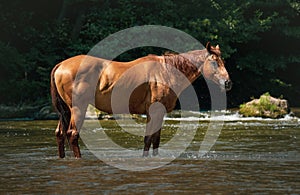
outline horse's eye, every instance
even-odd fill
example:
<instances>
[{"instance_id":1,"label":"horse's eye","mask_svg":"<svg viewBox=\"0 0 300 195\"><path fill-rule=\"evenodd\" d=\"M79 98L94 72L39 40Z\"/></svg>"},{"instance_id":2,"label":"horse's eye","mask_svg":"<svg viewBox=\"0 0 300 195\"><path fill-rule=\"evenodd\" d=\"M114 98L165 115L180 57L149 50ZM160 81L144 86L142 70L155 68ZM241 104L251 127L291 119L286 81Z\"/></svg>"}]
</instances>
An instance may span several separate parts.
<instances>
[{"instance_id":1,"label":"horse's eye","mask_svg":"<svg viewBox=\"0 0 300 195\"><path fill-rule=\"evenodd\" d=\"M211 63L214 68L217 68L219 66L217 62L218 61L214 61Z\"/></svg>"}]
</instances>

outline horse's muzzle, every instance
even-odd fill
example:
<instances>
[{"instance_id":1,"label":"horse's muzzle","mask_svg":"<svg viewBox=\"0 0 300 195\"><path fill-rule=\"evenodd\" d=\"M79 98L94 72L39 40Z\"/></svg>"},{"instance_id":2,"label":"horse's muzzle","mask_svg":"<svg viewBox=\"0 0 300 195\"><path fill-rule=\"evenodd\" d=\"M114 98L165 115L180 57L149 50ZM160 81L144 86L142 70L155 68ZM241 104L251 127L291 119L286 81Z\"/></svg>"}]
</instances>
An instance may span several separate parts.
<instances>
[{"instance_id":1,"label":"horse's muzzle","mask_svg":"<svg viewBox=\"0 0 300 195\"><path fill-rule=\"evenodd\" d=\"M230 80L226 80L224 84L225 84L225 90L227 91L231 90L232 86L232 81Z\"/></svg>"}]
</instances>

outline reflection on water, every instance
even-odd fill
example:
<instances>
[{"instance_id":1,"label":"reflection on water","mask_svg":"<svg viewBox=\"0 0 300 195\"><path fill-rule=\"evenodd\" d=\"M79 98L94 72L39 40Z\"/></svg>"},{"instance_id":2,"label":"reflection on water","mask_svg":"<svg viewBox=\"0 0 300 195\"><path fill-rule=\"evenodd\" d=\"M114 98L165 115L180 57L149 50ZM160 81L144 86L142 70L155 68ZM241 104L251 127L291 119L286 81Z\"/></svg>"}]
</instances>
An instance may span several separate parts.
<instances>
[{"instance_id":1,"label":"reflection on water","mask_svg":"<svg viewBox=\"0 0 300 195\"><path fill-rule=\"evenodd\" d=\"M81 141L82 154L83 158L79 160L74 159L68 148L65 159L58 159L56 155L56 146L54 132L56 121L0 121L0 135L1 139L0 146L1 155L0 160L0 193L17 193L30 194L34 193L67 194L133 194L156 193L176 194L186 193L190 194L219 193L223 194L240 193L244 194L255 193L300 194L300 128L299 119L291 117L279 120L271 120L251 118L241 119L234 114L222 117L225 122L221 133L216 143L205 156L196 156L205 133L209 120L204 116L200 121L195 137L185 153L175 160L160 168L147 171L131 171L121 170L104 163L93 155ZM105 131L117 143L125 147L140 150L143 146L142 137L135 135L129 135L117 126L114 121L101 121L102 128L94 131ZM176 129L180 127L177 119L169 117L165 122L162 134L162 142L165 143L176 133ZM191 124L194 116L188 116L182 119Z\"/></svg>"}]
</instances>

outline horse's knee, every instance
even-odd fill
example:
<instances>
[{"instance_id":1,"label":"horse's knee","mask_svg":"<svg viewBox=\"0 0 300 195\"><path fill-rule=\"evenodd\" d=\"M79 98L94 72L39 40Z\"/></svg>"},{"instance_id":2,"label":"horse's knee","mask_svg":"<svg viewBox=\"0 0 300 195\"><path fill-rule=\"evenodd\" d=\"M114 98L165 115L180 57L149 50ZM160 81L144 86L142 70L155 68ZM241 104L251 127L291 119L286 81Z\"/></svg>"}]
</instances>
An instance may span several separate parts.
<instances>
[{"instance_id":1,"label":"horse's knee","mask_svg":"<svg viewBox=\"0 0 300 195\"><path fill-rule=\"evenodd\" d=\"M67 132L67 135L70 136L75 137L73 136L78 136L79 134L77 130L73 129L69 129Z\"/></svg>"},{"instance_id":2,"label":"horse's knee","mask_svg":"<svg viewBox=\"0 0 300 195\"><path fill-rule=\"evenodd\" d=\"M57 141L58 145L63 145L64 144L65 136L63 132L58 128L55 130L55 134Z\"/></svg>"},{"instance_id":3,"label":"horse's knee","mask_svg":"<svg viewBox=\"0 0 300 195\"><path fill-rule=\"evenodd\" d=\"M58 137L62 137L63 135L63 134L59 128L58 127L55 131L55 136Z\"/></svg>"},{"instance_id":4,"label":"horse's knee","mask_svg":"<svg viewBox=\"0 0 300 195\"><path fill-rule=\"evenodd\" d=\"M71 129L67 131L67 136L72 140L78 140L79 136L79 132L78 131L74 129Z\"/></svg>"}]
</instances>

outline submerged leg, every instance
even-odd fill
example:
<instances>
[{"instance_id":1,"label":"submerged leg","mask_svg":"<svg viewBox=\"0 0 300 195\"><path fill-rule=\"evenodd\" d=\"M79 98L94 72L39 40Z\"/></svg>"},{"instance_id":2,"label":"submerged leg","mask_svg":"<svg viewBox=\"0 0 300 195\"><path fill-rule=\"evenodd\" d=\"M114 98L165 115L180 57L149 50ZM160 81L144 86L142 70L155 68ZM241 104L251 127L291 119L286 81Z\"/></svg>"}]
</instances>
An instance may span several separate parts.
<instances>
[{"instance_id":1,"label":"submerged leg","mask_svg":"<svg viewBox=\"0 0 300 195\"><path fill-rule=\"evenodd\" d=\"M151 146L151 142L153 145L153 156L159 155L158 154L158 150L160 142L160 138L161 130L158 130L158 131L151 135L147 136L144 137L144 149L143 156L146 157L149 155L149 151Z\"/></svg>"},{"instance_id":2,"label":"submerged leg","mask_svg":"<svg viewBox=\"0 0 300 195\"><path fill-rule=\"evenodd\" d=\"M75 128L73 129L74 128L67 130L67 136L69 140L70 147L74 154L75 158L81 158L81 155L79 145L78 146L79 133Z\"/></svg>"},{"instance_id":3,"label":"submerged leg","mask_svg":"<svg viewBox=\"0 0 300 195\"><path fill-rule=\"evenodd\" d=\"M150 150L152 136L145 136L144 139L144 147L143 156L146 157L149 155L149 148Z\"/></svg>"},{"instance_id":4,"label":"submerged leg","mask_svg":"<svg viewBox=\"0 0 300 195\"><path fill-rule=\"evenodd\" d=\"M58 153L60 158L64 158L65 156L65 151L64 147L65 137L63 130L63 128L60 120L58 124L58 125L55 131L56 138L58 149Z\"/></svg>"},{"instance_id":5,"label":"submerged leg","mask_svg":"<svg viewBox=\"0 0 300 195\"><path fill-rule=\"evenodd\" d=\"M146 130L146 134L144 138L144 149L143 156L148 156L149 154L149 150L151 146L151 142L153 145L153 156L158 155L158 149L160 141L160 137L161 127L163 122L163 118L166 112L164 105L158 102L156 102L152 104L149 109L149 114L147 114L147 121Z\"/></svg>"},{"instance_id":6,"label":"submerged leg","mask_svg":"<svg viewBox=\"0 0 300 195\"><path fill-rule=\"evenodd\" d=\"M161 129L160 129L152 135L153 152L153 156L159 155L158 154L158 150L160 142L160 139Z\"/></svg>"},{"instance_id":7,"label":"submerged leg","mask_svg":"<svg viewBox=\"0 0 300 195\"><path fill-rule=\"evenodd\" d=\"M84 121L85 113L87 106L86 107L84 103L84 106L78 107L73 107L71 110L71 119L69 128L67 132L67 138L68 138L71 149L73 151L75 158L81 158L81 154L80 149L78 144L79 136L79 131Z\"/></svg>"}]
</instances>

